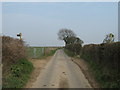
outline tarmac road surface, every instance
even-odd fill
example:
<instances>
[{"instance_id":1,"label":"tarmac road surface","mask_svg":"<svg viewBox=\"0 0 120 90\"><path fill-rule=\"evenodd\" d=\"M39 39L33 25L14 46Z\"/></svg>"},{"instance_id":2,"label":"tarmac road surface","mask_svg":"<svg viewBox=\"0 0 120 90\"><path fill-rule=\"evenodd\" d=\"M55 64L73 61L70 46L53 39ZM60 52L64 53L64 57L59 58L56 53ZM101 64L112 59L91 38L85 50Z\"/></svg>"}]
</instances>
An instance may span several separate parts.
<instances>
[{"instance_id":1,"label":"tarmac road surface","mask_svg":"<svg viewBox=\"0 0 120 90\"><path fill-rule=\"evenodd\" d=\"M91 87L88 81L83 74L80 68L73 62L72 61L64 52L63 49L60 49L59 51L58 49L52 58L41 72L36 81L33 85L32 88L91 88Z\"/></svg>"}]
</instances>

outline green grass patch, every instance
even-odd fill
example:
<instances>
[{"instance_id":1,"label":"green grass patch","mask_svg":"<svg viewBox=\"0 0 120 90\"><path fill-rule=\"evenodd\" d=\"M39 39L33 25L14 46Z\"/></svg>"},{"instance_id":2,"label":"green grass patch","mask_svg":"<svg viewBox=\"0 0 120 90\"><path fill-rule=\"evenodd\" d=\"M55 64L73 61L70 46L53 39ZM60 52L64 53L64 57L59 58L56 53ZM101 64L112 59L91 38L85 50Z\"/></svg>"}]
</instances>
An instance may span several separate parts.
<instances>
[{"instance_id":1,"label":"green grass patch","mask_svg":"<svg viewBox=\"0 0 120 90\"><path fill-rule=\"evenodd\" d=\"M59 49L54 49L56 50L51 50L49 54L45 56L51 56L55 54L55 52Z\"/></svg>"},{"instance_id":2,"label":"green grass patch","mask_svg":"<svg viewBox=\"0 0 120 90\"><path fill-rule=\"evenodd\" d=\"M3 78L3 88L20 88L24 87L24 86L27 82L30 77L30 75L33 70L33 66L31 62L30 62L26 59L23 59L19 60L17 64L11 66L10 69L10 73L7 77Z\"/></svg>"}]
</instances>

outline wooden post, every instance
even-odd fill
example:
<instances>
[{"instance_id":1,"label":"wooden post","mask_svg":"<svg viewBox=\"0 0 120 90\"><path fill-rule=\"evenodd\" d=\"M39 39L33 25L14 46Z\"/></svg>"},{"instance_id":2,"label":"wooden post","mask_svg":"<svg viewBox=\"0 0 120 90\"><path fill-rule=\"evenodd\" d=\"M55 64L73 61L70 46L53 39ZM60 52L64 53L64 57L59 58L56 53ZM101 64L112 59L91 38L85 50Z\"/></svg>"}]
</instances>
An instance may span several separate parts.
<instances>
[{"instance_id":1,"label":"wooden post","mask_svg":"<svg viewBox=\"0 0 120 90\"><path fill-rule=\"evenodd\" d=\"M34 58L36 58L36 48L32 49L34 50Z\"/></svg>"},{"instance_id":2,"label":"wooden post","mask_svg":"<svg viewBox=\"0 0 120 90\"><path fill-rule=\"evenodd\" d=\"M18 38L19 36L21 41L22 39L22 33L17 34Z\"/></svg>"}]
</instances>

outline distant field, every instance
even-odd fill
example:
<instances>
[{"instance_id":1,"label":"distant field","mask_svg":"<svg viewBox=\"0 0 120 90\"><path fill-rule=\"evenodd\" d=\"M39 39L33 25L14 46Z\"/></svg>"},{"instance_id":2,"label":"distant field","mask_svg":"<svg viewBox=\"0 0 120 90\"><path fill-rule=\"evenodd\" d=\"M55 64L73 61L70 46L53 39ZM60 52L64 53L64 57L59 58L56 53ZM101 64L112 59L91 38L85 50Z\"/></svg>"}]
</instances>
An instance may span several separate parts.
<instances>
[{"instance_id":1,"label":"distant field","mask_svg":"<svg viewBox=\"0 0 120 90\"><path fill-rule=\"evenodd\" d=\"M54 50L58 48L56 47L28 47L27 51L28 53L28 58L41 58L47 54L48 54L52 51L50 50Z\"/></svg>"}]
</instances>

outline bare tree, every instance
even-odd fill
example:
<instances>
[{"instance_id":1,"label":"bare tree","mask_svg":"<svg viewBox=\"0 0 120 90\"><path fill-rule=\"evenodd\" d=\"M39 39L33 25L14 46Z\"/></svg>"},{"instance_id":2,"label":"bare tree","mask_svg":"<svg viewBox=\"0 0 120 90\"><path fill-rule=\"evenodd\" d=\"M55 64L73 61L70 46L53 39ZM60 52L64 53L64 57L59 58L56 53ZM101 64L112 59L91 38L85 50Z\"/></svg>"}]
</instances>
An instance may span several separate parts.
<instances>
[{"instance_id":1,"label":"bare tree","mask_svg":"<svg viewBox=\"0 0 120 90\"><path fill-rule=\"evenodd\" d=\"M64 29L60 29L58 33L58 37L60 40L64 40L64 41L67 45L68 42L68 38L71 37L75 37L77 35L70 29L62 28Z\"/></svg>"}]
</instances>

